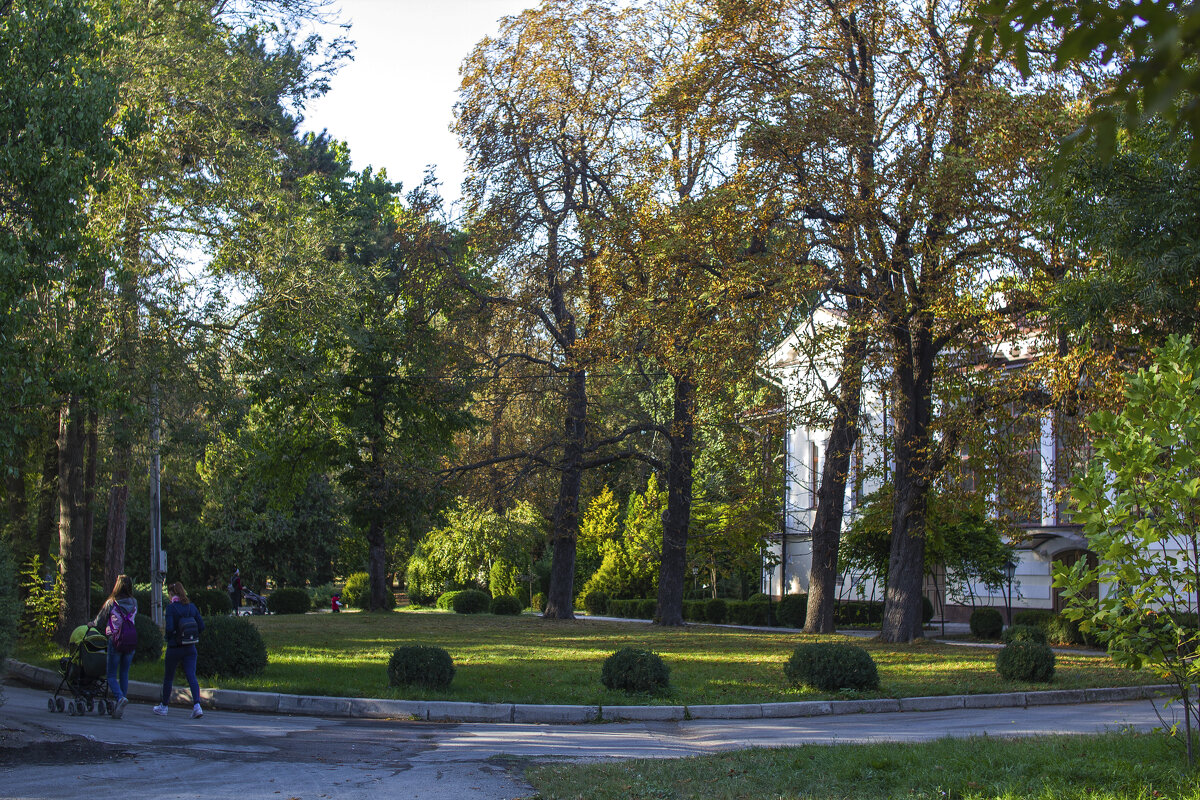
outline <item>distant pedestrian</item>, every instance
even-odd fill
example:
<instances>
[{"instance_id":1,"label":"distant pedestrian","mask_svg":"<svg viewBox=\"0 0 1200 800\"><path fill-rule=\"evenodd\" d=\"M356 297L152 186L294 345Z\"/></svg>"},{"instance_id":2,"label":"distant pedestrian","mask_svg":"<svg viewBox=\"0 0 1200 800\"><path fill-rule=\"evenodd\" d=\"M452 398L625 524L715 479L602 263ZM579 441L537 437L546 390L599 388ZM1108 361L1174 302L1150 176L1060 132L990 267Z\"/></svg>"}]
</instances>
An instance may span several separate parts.
<instances>
[{"instance_id":1,"label":"distant pedestrian","mask_svg":"<svg viewBox=\"0 0 1200 800\"><path fill-rule=\"evenodd\" d=\"M191 603L182 584L177 582L170 585L171 601L165 613L165 634L167 645L164 661L164 677L160 704L153 708L155 714L166 716L175 673L178 667L182 666L191 691L193 703L192 718L202 717L203 713L200 703L200 692L196 676L197 650L196 646L204 629L204 622L196 606Z\"/></svg>"},{"instance_id":2,"label":"distant pedestrian","mask_svg":"<svg viewBox=\"0 0 1200 800\"><path fill-rule=\"evenodd\" d=\"M340 594L336 593L332 595L331 602L331 612L338 613L344 605L340 598Z\"/></svg>"},{"instance_id":3,"label":"distant pedestrian","mask_svg":"<svg viewBox=\"0 0 1200 800\"><path fill-rule=\"evenodd\" d=\"M107 685L116 701L111 715L113 719L121 719L128 701L128 685L130 668L136 647L137 638L134 620L137 613L137 602L132 593L133 587L131 579L124 573L117 577L111 593L92 622L92 626L103 631L109 640L107 651Z\"/></svg>"},{"instance_id":4,"label":"distant pedestrian","mask_svg":"<svg viewBox=\"0 0 1200 800\"><path fill-rule=\"evenodd\" d=\"M234 616L240 615L240 608L242 604L244 590L242 580L240 576L240 569L235 569L229 584L228 589L233 609Z\"/></svg>"}]
</instances>

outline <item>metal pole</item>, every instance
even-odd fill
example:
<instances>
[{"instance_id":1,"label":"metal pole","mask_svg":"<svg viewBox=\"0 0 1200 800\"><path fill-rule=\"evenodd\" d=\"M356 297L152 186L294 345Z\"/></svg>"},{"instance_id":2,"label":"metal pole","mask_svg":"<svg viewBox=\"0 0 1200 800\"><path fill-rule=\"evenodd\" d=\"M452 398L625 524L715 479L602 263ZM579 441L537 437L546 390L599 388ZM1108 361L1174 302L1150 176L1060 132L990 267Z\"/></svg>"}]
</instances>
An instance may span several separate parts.
<instances>
[{"instance_id":1,"label":"metal pole","mask_svg":"<svg viewBox=\"0 0 1200 800\"><path fill-rule=\"evenodd\" d=\"M160 423L160 412L157 382L151 384L151 431L152 461L150 473L150 516L151 560L150 567L152 588L151 593L151 612L153 621L161 627L163 624L162 589L165 576L161 537L160 470L159 433Z\"/></svg>"}]
</instances>

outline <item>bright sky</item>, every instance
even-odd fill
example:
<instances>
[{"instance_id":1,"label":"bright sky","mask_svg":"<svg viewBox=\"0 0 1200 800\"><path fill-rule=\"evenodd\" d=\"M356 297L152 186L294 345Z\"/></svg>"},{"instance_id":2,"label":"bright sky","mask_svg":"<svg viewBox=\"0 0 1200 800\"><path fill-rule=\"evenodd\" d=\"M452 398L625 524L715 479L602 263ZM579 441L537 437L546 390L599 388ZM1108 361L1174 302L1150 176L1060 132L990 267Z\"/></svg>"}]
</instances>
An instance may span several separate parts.
<instances>
[{"instance_id":1,"label":"bright sky","mask_svg":"<svg viewBox=\"0 0 1200 800\"><path fill-rule=\"evenodd\" d=\"M459 80L458 65L480 39L498 32L497 20L537 4L537 0L341 0L342 16L353 24L348 36L356 42L355 58L334 76L329 93L310 105L305 114L304 130L325 130L349 145L355 167L387 168L389 179L402 182L407 190L421 181L427 165L434 164L446 203L457 201L463 174L463 155L450 128Z\"/></svg>"}]
</instances>

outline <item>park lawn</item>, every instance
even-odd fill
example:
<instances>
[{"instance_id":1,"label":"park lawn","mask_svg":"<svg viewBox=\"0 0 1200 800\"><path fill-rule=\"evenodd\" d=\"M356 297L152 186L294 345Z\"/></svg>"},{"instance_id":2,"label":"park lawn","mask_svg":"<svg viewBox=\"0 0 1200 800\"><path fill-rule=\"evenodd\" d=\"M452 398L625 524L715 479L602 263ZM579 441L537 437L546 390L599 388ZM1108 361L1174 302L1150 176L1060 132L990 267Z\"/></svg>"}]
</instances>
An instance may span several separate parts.
<instances>
[{"instance_id":1,"label":"park lawn","mask_svg":"<svg viewBox=\"0 0 1200 800\"><path fill-rule=\"evenodd\" d=\"M249 678L215 678L200 681L204 686L317 695L494 702L606 705L755 703L836 698L896 697L1130 685L1158 682L1152 674L1119 669L1106 657L1061 655L1051 684L1016 683L1001 679L994 667L997 650L922 642L906 645L883 645L870 639L839 636L820 637L702 625L666 629L645 623L586 620L546 620L536 616L457 615L449 612L408 610L399 612L250 616L264 638L270 662L263 674ZM789 686L781 670L797 643L819 640L849 641L871 652L880 670L881 689L870 693L832 694ZM627 645L659 652L671 670L671 691L648 697L607 690L599 681L602 662L610 653ZM446 648L458 670L449 691L388 687L386 668L392 649L403 644L431 644ZM130 676L136 680L161 681L161 663L135 664ZM51 667L52 653L23 646L16 656Z\"/></svg>"},{"instance_id":2,"label":"park lawn","mask_svg":"<svg viewBox=\"0 0 1200 800\"><path fill-rule=\"evenodd\" d=\"M542 800L657 800L661 798L717 800L836 800L1195 800L1200 797L1200 783L1196 772L1187 768L1182 741L1160 734L1113 733L1095 736L1053 736L1009 740L993 738L946 739L920 744L813 745L790 748L748 750L686 759L652 759L584 764L570 762L533 766L524 773Z\"/></svg>"}]
</instances>

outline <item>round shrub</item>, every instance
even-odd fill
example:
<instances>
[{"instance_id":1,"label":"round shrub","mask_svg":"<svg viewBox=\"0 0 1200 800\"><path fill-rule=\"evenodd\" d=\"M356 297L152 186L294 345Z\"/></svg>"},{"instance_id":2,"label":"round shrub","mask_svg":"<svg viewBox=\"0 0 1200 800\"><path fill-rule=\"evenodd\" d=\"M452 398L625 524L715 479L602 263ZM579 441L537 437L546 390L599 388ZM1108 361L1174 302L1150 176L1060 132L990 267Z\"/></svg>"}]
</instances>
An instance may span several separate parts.
<instances>
[{"instance_id":1,"label":"round shrub","mask_svg":"<svg viewBox=\"0 0 1200 800\"><path fill-rule=\"evenodd\" d=\"M547 599L545 593L539 592L531 596L530 606L532 610L539 613L543 611L545 607Z\"/></svg>"},{"instance_id":2,"label":"round shrub","mask_svg":"<svg viewBox=\"0 0 1200 800\"><path fill-rule=\"evenodd\" d=\"M793 684L809 686L824 691L837 691L842 689L863 690L873 690L879 687L878 671L872 658L864 648L854 645L834 643L811 643L798 645L784 668L785 675Z\"/></svg>"},{"instance_id":3,"label":"round shrub","mask_svg":"<svg viewBox=\"0 0 1200 800\"><path fill-rule=\"evenodd\" d=\"M450 590L439 595L435 602L435 608L448 611L453 609L453 601L462 590Z\"/></svg>"},{"instance_id":4,"label":"round shrub","mask_svg":"<svg viewBox=\"0 0 1200 800\"><path fill-rule=\"evenodd\" d=\"M922 595L922 624L927 625L932 621L934 614L934 606L928 597Z\"/></svg>"},{"instance_id":5,"label":"round shrub","mask_svg":"<svg viewBox=\"0 0 1200 800\"><path fill-rule=\"evenodd\" d=\"M164 641L163 633L153 621L150 615L150 606L143 608L139 605L139 612L134 618L135 628L137 632L137 643L133 658L134 662L144 663L158 661L162 656Z\"/></svg>"},{"instance_id":6,"label":"round shrub","mask_svg":"<svg viewBox=\"0 0 1200 800\"><path fill-rule=\"evenodd\" d=\"M1066 645L1095 646L1097 642L1095 638L1086 634L1080 630L1078 621L1072 620L1061 614L1055 614L1047 623L1045 627L1048 641L1055 644Z\"/></svg>"},{"instance_id":7,"label":"round shrub","mask_svg":"<svg viewBox=\"0 0 1200 800\"><path fill-rule=\"evenodd\" d=\"M606 659L602 667L601 682L609 689L619 689L628 692L658 692L666 689L669 684L669 669L658 655L650 651L627 647L615 652Z\"/></svg>"},{"instance_id":8,"label":"round shrub","mask_svg":"<svg viewBox=\"0 0 1200 800\"><path fill-rule=\"evenodd\" d=\"M456 614L466 614L485 613L489 610L490 598L486 593L478 590L465 590L460 592L453 598L452 607Z\"/></svg>"},{"instance_id":9,"label":"round shrub","mask_svg":"<svg viewBox=\"0 0 1200 800\"><path fill-rule=\"evenodd\" d=\"M307 591L303 588L287 587L282 587L275 590L267 599L268 607L271 612L277 614L304 614L312 609L312 601Z\"/></svg>"},{"instance_id":10,"label":"round shrub","mask_svg":"<svg viewBox=\"0 0 1200 800\"><path fill-rule=\"evenodd\" d=\"M441 647L425 645L407 645L396 648L391 655L388 666L389 686L404 686L417 685L432 689L440 690L448 688L455 674L453 662L448 652Z\"/></svg>"},{"instance_id":11,"label":"round shrub","mask_svg":"<svg viewBox=\"0 0 1200 800\"><path fill-rule=\"evenodd\" d=\"M1047 644L1046 632L1040 626L1023 624L1014 624L1004 630L1001 637L1002 642L1009 644L1015 642L1032 642L1043 645Z\"/></svg>"},{"instance_id":12,"label":"round shrub","mask_svg":"<svg viewBox=\"0 0 1200 800\"><path fill-rule=\"evenodd\" d=\"M248 618L219 615L204 618L204 628L197 646L197 673L202 676L247 677L260 674L268 664L267 650L258 629Z\"/></svg>"},{"instance_id":13,"label":"round shrub","mask_svg":"<svg viewBox=\"0 0 1200 800\"><path fill-rule=\"evenodd\" d=\"M583 606L587 614L594 616L601 616L607 614L609 597L604 591L588 591L583 598Z\"/></svg>"},{"instance_id":14,"label":"round shrub","mask_svg":"<svg viewBox=\"0 0 1200 800\"><path fill-rule=\"evenodd\" d=\"M994 640L999 638L1003 627L1003 618L997 609L989 607L974 609L969 618L969 626L971 634L977 638L982 639Z\"/></svg>"},{"instance_id":15,"label":"round shrub","mask_svg":"<svg viewBox=\"0 0 1200 800\"><path fill-rule=\"evenodd\" d=\"M1053 651L1046 645L1033 642L1017 641L1004 646L997 656L996 667L999 674L1007 680L1045 683L1052 679L1055 666L1055 657Z\"/></svg>"},{"instance_id":16,"label":"round shrub","mask_svg":"<svg viewBox=\"0 0 1200 800\"><path fill-rule=\"evenodd\" d=\"M1024 609L1013 612L1013 624L1018 625L1032 625L1045 629L1048 624L1055 616L1054 612L1048 609Z\"/></svg>"},{"instance_id":17,"label":"round shrub","mask_svg":"<svg viewBox=\"0 0 1200 800\"><path fill-rule=\"evenodd\" d=\"M708 622L714 624L720 624L726 621L728 614L728 604L724 599L718 598L713 598L706 601L704 608L704 619Z\"/></svg>"},{"instance_id":18,"label":"round shrub","mask_svg":"<svg viewBox=\"0 0 1200 800\"><path fill-rule=\"evenodd\" d=\"M803 628L806 622L808 598L806 594L788 594L781 599L776 608L776 613L779 624L784 627L795 628Z\"/></svg>"},{"instance_id":19,"label":"round shrub","mask_svg":"<svg viewBox=\"0 0 1200 800\"><path fill-rule=\"evenodd\" d=\"M365 610L369 607L370 591L369 573L363 572L356 572L347 577L341 596L342 601L351 607Z\"/></svg>"},{"instance_id":20,"label":"round shrub","mask_svg":"<svg viewBox=\"0 0 1200 800\"><path fill-rule=\"evenodd\" d=\"M189 600L195 605L202 616L209 616L223 614L228 614L232 612L232 602L228 593L218 589L202 588L192 591L189 595Z\"/></svg>"},{"instance_id":21,"label":"round shrub","mask_svg":"<svg viewBox=\"0 0 1200 800\"><path fill-rule=\"evenodd\" d=\"M759 592L750 595L747 599L748 602L759 602L766 603L770 600L766 594Z\"/></svg>"},{"instance_id":22,"label":"round shrub","mask_svg":"<svg viewBox=\"0 0 1200 800\"><path fill-rule=\"evenodd\" d=\"M489 606L490 613L494 615L520 615L522 608L520 601L516 597L509 595L499 595L491 599Z\"/></svg>"}]
</instances>

